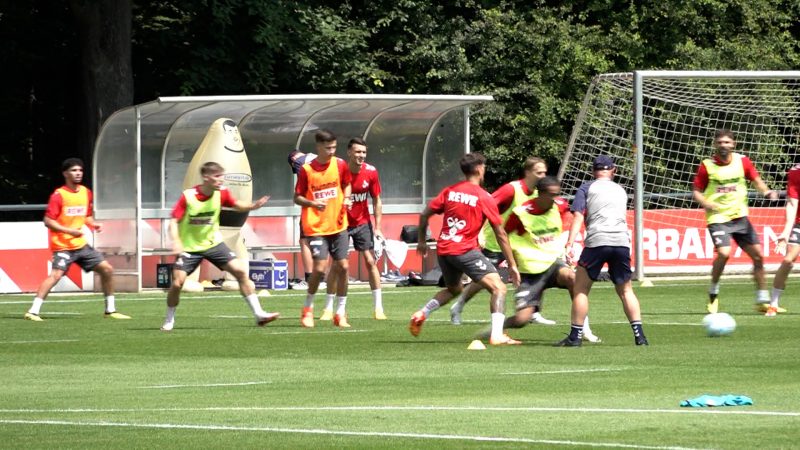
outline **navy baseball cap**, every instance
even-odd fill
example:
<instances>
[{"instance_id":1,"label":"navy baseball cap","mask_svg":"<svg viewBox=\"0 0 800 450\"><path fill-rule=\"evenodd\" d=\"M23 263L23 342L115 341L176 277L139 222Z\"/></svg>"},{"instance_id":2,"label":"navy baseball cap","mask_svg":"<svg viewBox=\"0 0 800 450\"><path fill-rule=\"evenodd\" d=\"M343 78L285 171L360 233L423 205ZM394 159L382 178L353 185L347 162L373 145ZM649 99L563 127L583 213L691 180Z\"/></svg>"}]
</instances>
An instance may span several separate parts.
<instances>
[{"instance_id":1,"label":"navy baseball cap","mask_svg":"<svg viewBox=\"0 0 800 450\"><path fill-rule=\"evenodd\" d=\"M593 166L593 170L607 170L614 169L615 165L614 161L612 157L607 155L599 155L594 159Z\"/></svg>"}]
</instances>

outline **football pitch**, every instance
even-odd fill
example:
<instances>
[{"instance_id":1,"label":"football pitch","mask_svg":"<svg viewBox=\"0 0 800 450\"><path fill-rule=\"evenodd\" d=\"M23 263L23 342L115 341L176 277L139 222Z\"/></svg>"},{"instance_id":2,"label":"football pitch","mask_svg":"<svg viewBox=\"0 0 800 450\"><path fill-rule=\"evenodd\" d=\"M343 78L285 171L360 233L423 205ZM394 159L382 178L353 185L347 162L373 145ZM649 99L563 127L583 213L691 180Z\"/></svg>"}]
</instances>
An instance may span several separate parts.
<instances>
[{"instance_id":1,"label":"football pitch","mask_svg":"<svg viewBox=\"0 0 800 450\"><path fill-rule=\"evenodd\" d=\"M739 326L730 337L707 338L701 324L705 309L707 281L656 281L653 288L637 288L650 347L637 347L611 283L596 283L590 297L592 329L604 342L576 348L551 347L569 330L569 301L565 291L547 291L543 315L559 322L556 326L533 325L508 333L524 345L471 351L466 346L488 323L488 297L484 292L465 307L462 326L451 326L446 307L431 316L417 339L407 332L408 317L436 291L432 288L412 287L383 289L387 321L372 320L372 301L368 290L352 289L348 302L351 329L337 329L329 322L317 322L314 329L302 329L298 320L305 292L280 291L261 301L266 310L282 312L282 319L258 329L244 301L236 293L212 292L184 296L176 314L175 331L159 332L165 306L163 291L118 295L117 308L134 319L123 322L102 318L102 295L52 295L43 307L41 324L22 320L32 296L0 295L0 447L7 448L468 448L573 448L718 449L796 448L800 423L800 306L796 278L791 278L782 304L790 311L770 319L752 310L753 286L751 280L722 278L721 309L735 317ZM679 402L705 394L747 395L754 405L713 408L681 408ZM325 299L317 295L317 316Z\"/></svg>"}]
</instances>

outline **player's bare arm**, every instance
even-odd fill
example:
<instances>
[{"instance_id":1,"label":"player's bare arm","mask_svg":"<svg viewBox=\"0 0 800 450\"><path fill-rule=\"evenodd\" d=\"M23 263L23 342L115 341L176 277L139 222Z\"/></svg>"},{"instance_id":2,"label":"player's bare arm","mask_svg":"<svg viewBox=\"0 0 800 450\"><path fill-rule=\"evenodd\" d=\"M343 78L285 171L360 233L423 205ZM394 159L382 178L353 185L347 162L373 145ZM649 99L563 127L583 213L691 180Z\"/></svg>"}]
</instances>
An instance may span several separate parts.
<instances>
[{"instance_id":1,"label":"player's bare arm","mask_svg":"<svg viewBox=\"0 0 800 450\"><path fill-rule=\"evenodd\" d=\"M373 214L375 218L375 228L374 232L375 236L380 238L380 240L384 238L381 227L382 221L382 200L380 195L373 197Z\"/></svg>"},{"instance_id":2,"label":"player's bare arm","mask_svg":"<svg viewBox=\"0 0 800 450\"><path fill-rule=\"evenodd\" d=\"M423 257L427 256L428 250L428 246L425 238L428 225L429 217L433 215L433 211L427 205L420 215L418 226L418 241L416 251L419 255Z\"/></svg>"},{"instance_id":3,"label":"player's bare arm","mask_svg":"<svg viewBox=\"0 0 800 450\"><path fill-rule=\"evenodd\" d=\"M66 227L60 224L55 220L45 216L44 220L45 226L51 230L68 234L75 237L83 236L83 231L79 229L71 228Z\"/></svg>"},{"instance_id":4,"label":"player's bare arm","mask_svg":"<svg viewBox=\"0 0 800 450\"><path fill-rule=\"evenodd\" d=\"M769 188L760 176L752 180L752 183L756 190L762 194L766 199L773 200L778 200L778 194L776 191L769 189Z\"/></svg>"},{"instance_id":5,"label":"player's bare arm","mask_svg":"<svg viewBox=\"0 0 800 450\"><path fill-rule=\"evenodd\" d=\"M710 212L712 211L716 211L719 209L719 205L717 203L709 201L703 194L702 192L697 189L693 189L693 198L701 207Z\"/></svg>"},{"instance_id":6,"label":"player's bare arm","mask_svg":"<svg viewBox=\"0 0 800 450\"><path fill-rule=\"evenodd\" d=\"M270 197L268 196L263 196L254 202L250 203L239 200L236 201L234 205L234 209L241 212L245 212L254 210L260 208L265 204L266 204Z\"/></svg>"},{"instance_id":7,"label":"player's bare arm","mask_svg":"<svg viewBox=\"0 0 800 450\"><path fill-rule=\"evenodd\" d=\"M320 211L325 209L326 203L324 200L317 200L313 201L308 199L302 195L298 194L294 194L294 203L302 207L307 207L315 209Z\"/></svg>"},{"instance_id":8,"label":"player's bare arm","mask_svg":"<svg viewBox=\"0 0 800 450\"><path fill-rule=\"evenodd\" d=\"M574 254L573 249L575 240L577 235L580 231L583 226L584 222L584 216L582 212L575 211L573 214L572 223L569 230L567 241L565 245L565 254L568 264L574 264Z\"/></svg>"},{"instance_id":9,"label":"player's bare arm","mask_svg":"<svg viewBox=\"0 0 800 450\"><path fill-rule=\"evenodd\" d=\"M501 250L507 261L509 270L509 274L512 282L515 287L519 287L521 280L520 274L509 242L508 237L506 232L501 224L492 224L492 227L495 233L496 239L501 249Z\"/></svg>"}]
</instances>

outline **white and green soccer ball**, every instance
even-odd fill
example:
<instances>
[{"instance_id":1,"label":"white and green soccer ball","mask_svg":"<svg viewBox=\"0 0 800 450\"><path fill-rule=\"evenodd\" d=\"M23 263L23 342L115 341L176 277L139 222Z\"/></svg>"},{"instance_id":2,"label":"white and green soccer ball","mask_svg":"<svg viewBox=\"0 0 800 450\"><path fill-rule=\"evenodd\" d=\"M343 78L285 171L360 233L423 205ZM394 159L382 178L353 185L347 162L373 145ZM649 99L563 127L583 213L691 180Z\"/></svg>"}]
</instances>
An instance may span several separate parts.
<instances>
[{"instance_id":1,"label":"white and green soccer ball","mask_svg":"<svg viewBox=\"0 0 800 450\"><path fill-rule=\"evenodd\" d=\"M724 313L715 313L706 315L703 320L703 325L708 335L708 336L715 337L730 335L736 328L736 322L733 317L728 314L723 312Z\"/></svg>"}]
</instances>

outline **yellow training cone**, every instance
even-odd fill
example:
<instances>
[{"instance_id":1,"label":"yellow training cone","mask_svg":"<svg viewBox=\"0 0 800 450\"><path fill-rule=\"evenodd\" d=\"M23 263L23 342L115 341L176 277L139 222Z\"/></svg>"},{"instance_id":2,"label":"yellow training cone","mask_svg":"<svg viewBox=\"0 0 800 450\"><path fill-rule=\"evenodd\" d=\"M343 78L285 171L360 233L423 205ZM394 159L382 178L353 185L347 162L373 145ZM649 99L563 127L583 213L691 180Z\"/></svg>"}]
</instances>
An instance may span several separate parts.
<instances>
[{"instance_id":1,"label":"yellow training cone","mask_svg":"<svg viewBox=\"0 0 800 450\"><path fill-rule=\"evenodd\" d=\"M472 341L468 347L468 350L485 350L486 348L482 341L476 339Z\"/></svg>"}]
</instances>

